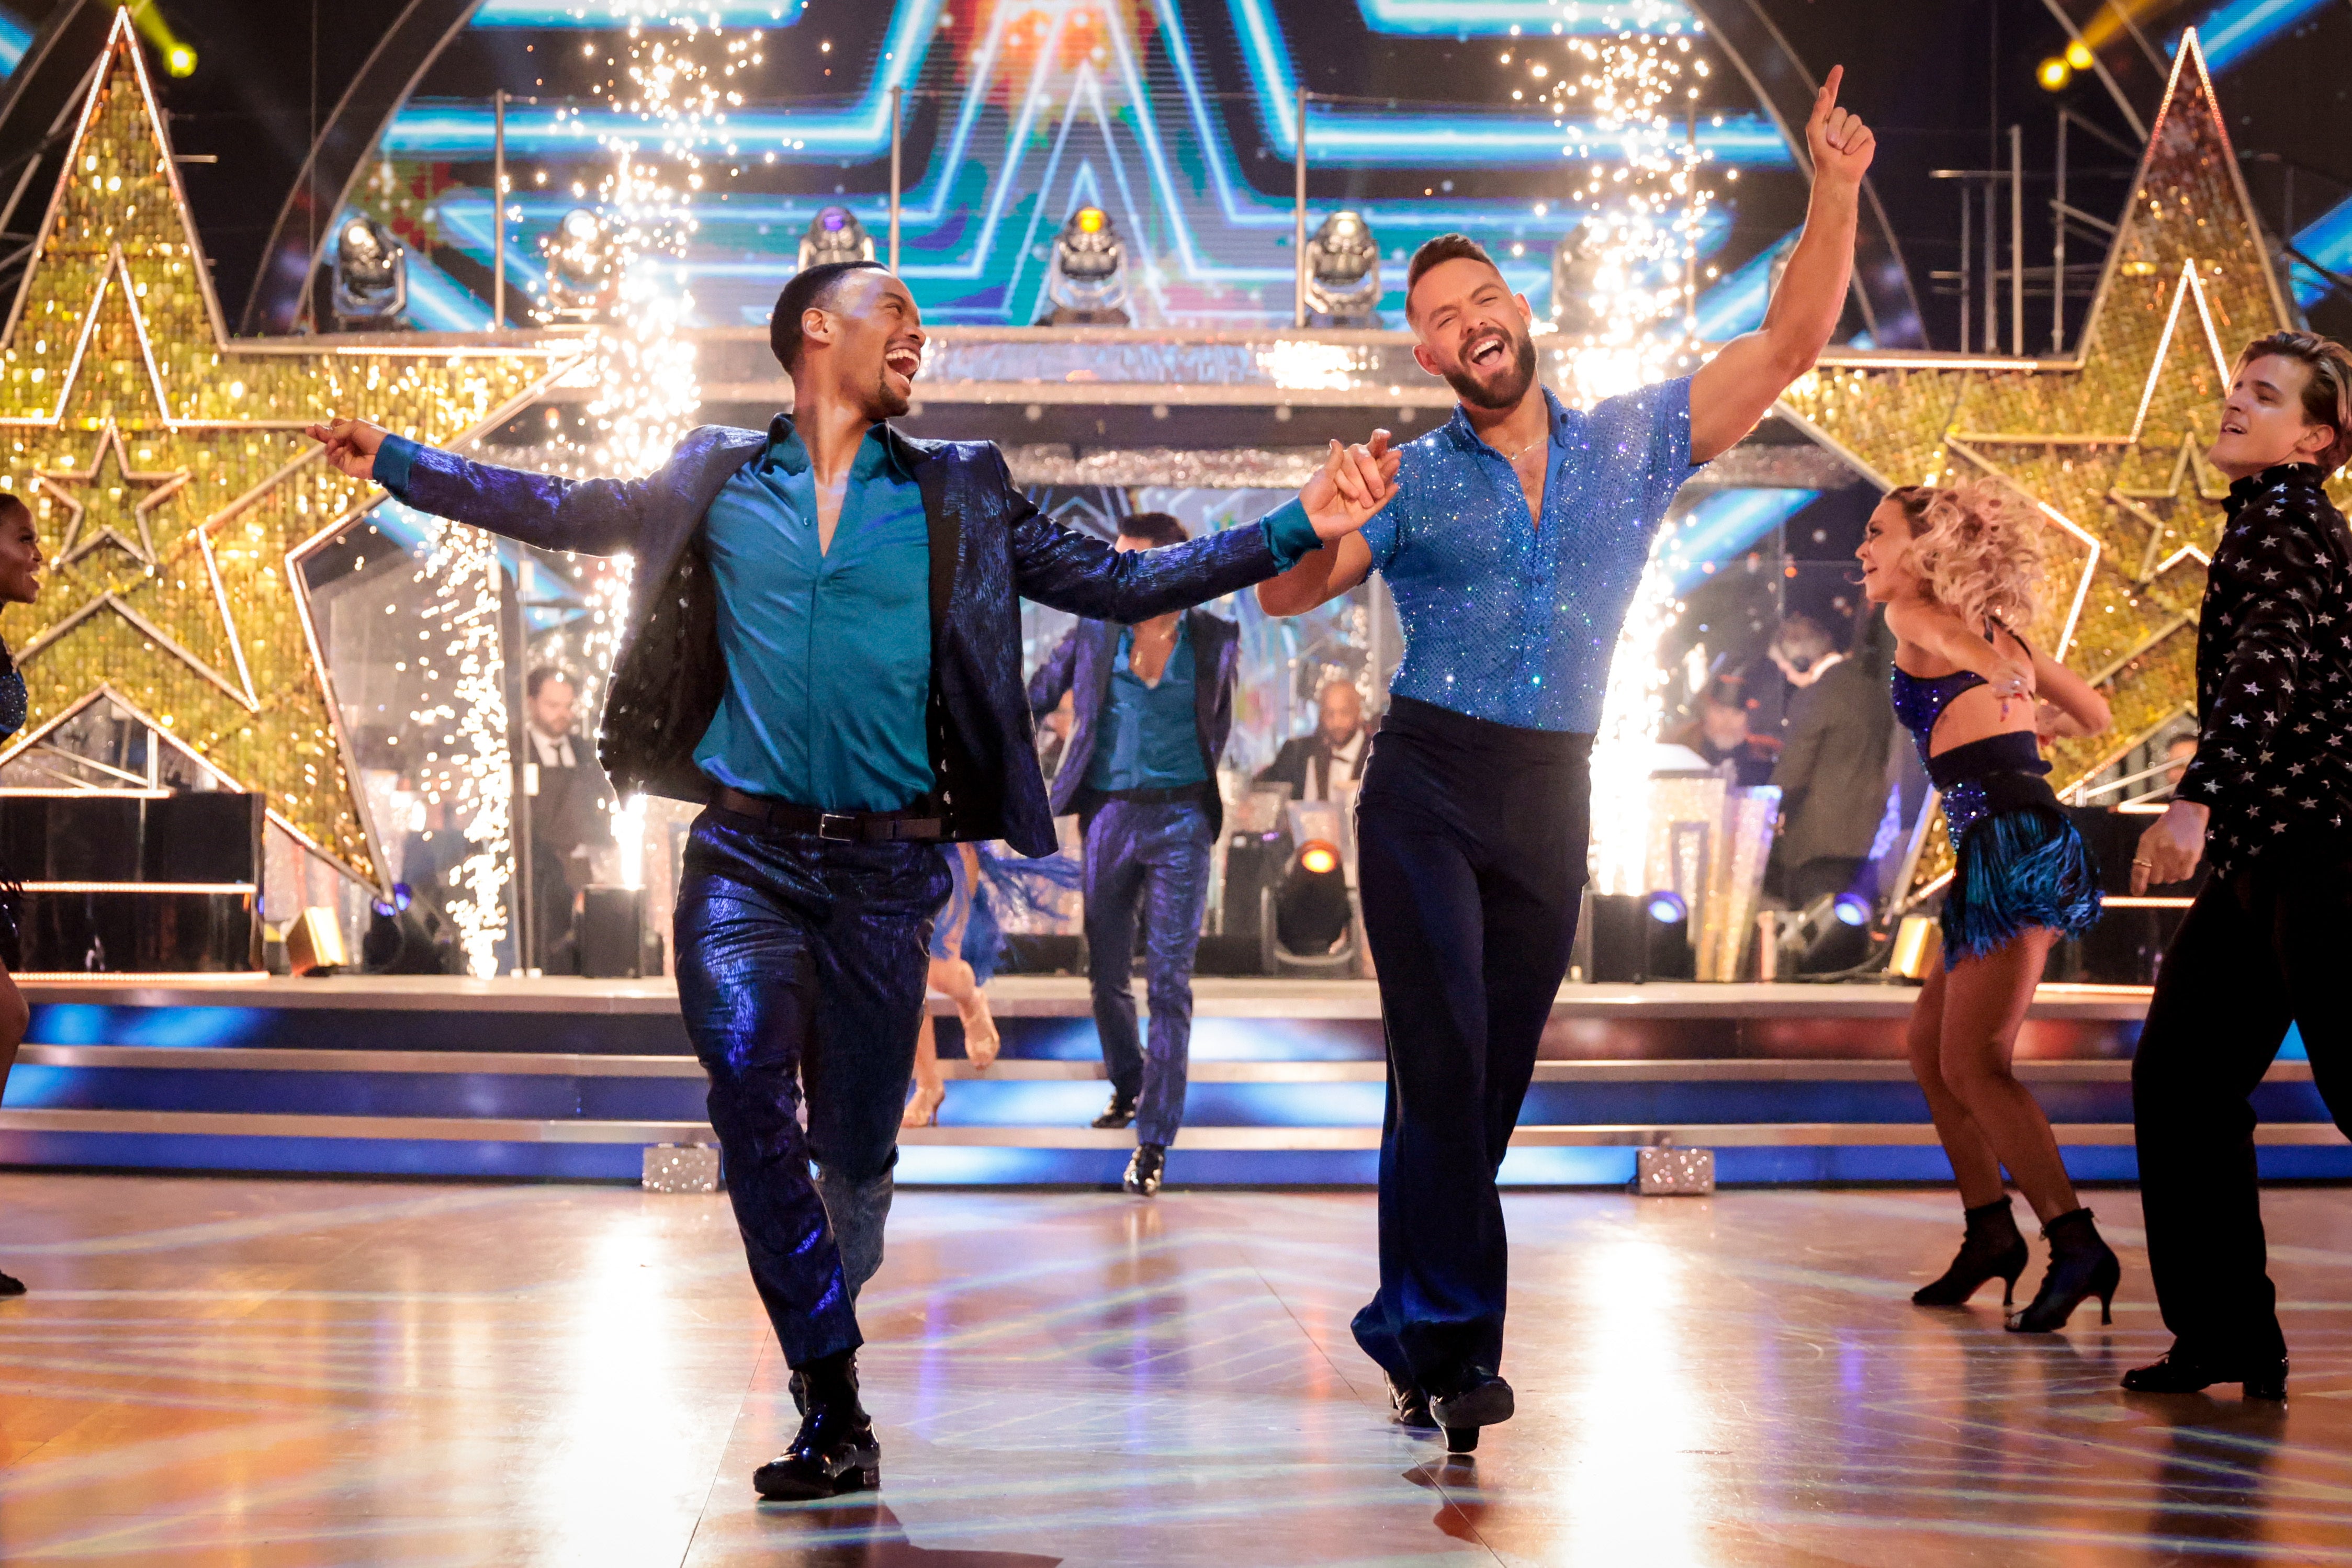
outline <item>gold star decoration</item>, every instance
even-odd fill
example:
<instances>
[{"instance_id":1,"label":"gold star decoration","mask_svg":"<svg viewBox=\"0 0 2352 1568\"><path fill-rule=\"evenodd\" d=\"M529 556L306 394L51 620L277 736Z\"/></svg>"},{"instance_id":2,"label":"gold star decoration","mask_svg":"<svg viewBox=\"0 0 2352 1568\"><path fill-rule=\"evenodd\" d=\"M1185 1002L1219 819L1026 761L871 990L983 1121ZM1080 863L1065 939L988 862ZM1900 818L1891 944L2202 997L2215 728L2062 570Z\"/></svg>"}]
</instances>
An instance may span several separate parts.
<instances>
[{"instance_id":1,"label":"gold star decoration","mask_svg":"<svg viewBox=\"0 0 2352 1568\"><path fill-rule=\"evenodd\" d=\"M127 709L229 786L264 794L270 820L365 883L380 881L368 814L353 786L342 724L308 601L301 556L383 496L328 465L302 427L331 412L362 409L398 432L438 445L460 443L527 405L577 359L570 345L518 348L407 337L228 340L128 11L119 10L0 347L0 421L11 445L0 484L33 505L50 567L39 601L5 625L28 685L30 719L0 757L5 762L103 697Z\"/></svg>"},{"instance_id":2,"label":"gold star decoration","mask_svg":"<svg viewBox=\"0 0 2352 1568\"><path fill-rule=\"evenodd\" d=\"M1884 486L1991 476L2030 499L2050 524L2045 606L2037 638L2108 695L2116 721L2105 736L2056 742L2052 782L2062 790L2086 780L2195 706L2195 630L2208 562L2223 524L2227 481L2204 462L2235 352L2256 336L2296 324L2267 254L2193 30L2187 32L2074 356L2040 359L1855 351L1833 353L1783 397L1781 412ZM1914 888L1929 887L1950 865L1941 832L1931 835Z\"/></svg>"}]
</instances>

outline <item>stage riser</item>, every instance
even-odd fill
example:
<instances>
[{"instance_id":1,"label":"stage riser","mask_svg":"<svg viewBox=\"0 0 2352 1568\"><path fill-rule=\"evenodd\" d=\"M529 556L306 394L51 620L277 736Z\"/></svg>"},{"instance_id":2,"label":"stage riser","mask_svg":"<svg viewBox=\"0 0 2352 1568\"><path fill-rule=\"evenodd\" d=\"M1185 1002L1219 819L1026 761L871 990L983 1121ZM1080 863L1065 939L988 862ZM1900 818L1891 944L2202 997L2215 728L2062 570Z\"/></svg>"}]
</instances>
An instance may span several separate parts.
<instances>
[{"instance_id":1,"label":"stage riser","mask_svg":"<svg viewBox=\"0 0 2352 1568\"><path fill-rule=\"evenodd\" d=\"M272 1173L636 1183L641 1152L633 1146L347 1139L0 1132L0 1165L22 1167ZM1934 1146L1792 1146L1717 1150L1717 1182L1723 1186L1950 1181L1949 1165ZM902 1149L898 1178L906 1185L1111 1186L1118 1183L1127 1157L1118 1151L908 1146ZM1190 1151L1180 1143L1170 1159L1170 1180L1177 1186L1371 1186L1378 1176L1375 1151ZM1505 1186L1622 1187L1633 1179L1634 1150L1607 1148L1514 1149L1501 1169ZM2352 1181L2352 1145L2263 1147L2257 1152L2264 1180ZM2128 1146L2092 1145L2063 1148L2067 1166L2079 1182L2136 1182L2137 1160Z\"/></svg>"},{"instance_id":2,"label":"stage riser","mask_svg":"<svg viewBox=\"0 0 2352 1568\"><path fill-rule=\"evenodd\" d=\"M5 1104L10 1110L117 1110L653 1122L700 1121L706 1087L698 1077L626 1078L482 1073L345 1072L61 1067L21 1063L10 1080ZM1534 1125L1747 1123L1925 1122L1928 1116L1921 1092L1911 1082L1707 1082L1538 1083L1531 1086L1520 1120ZM1383 1116L1384 1085L1369 1082L1193 1083L1186 1098L1186 1123L1194 1126L1374 1126ZM1108 1090L1099 1081L1047 1082L974 1080L953 1082L941 1120L946 1126L1080 1126L1100 1111ZM2039 1082L2034 1092L2054 1122L2114 1123L2132 1120L2128 1082ZM2252 1103L2264 1123L2326 1121L2326 1104L2309 1082L2273 1082L2257 1089Z\"/></svg>"},{"instance_id":3,"label":"stage riser","mask_svg":"<svg viewBox=\"0 0 2352 1568\"><path fill-rule=\"evenodd\" d=\"M691 1054L682 1023L674 1011L539 1012L430 1008L142 1007L51 1004L35 1007L26 1040L37 1043L670 1055ZM1562 1007L1548 1027L1540 1053L1546 1060L1902 1060L1906 1025L1901 1016L1805 1018L1580 1017ZM1385 1048L1378 1019L1199 1017L1193 1025L1192 1055L1197 1061L1381 1061ZM2123 1060L2131 1056L2140 1028L2137 1022L2033 1019L2021 1031L2020 1060ZM1016 1060L1099 1061L1099 1046L1091 1019L1076 1016L999 1018L1005 1056ZM942 1055L961 1055L961 1030L953 1018L941 1018L936 1029Z\"/></svg>"}]
</instances>

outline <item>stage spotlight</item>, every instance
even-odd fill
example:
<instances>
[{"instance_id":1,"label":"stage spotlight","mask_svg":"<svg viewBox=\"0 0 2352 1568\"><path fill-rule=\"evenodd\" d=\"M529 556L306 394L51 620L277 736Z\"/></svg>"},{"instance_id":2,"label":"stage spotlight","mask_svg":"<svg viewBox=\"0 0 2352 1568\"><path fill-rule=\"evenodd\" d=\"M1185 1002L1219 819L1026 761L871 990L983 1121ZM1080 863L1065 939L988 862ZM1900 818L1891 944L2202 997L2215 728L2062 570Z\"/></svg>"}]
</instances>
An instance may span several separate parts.
<instances>
[{"instance_id":1,"label":"stage spotlight","mask_svg":"<svg viewBox=\"0 0 2352 1568\"><path fill-rule=\"evenodd\" d=\"M828 205L820 210L799 243L797 267L803 271L815 265L875 260L875 243L853 213L840 205Z\"/></svg>"},{"instance_id":2,"label":"stage spotlight","mask_svg":"<svg viewBox=\"0 0 2352 1568\"><path fill-rule=\"evenodd\" d=\"M2084 42L2078 38L2070 42L2064 53L2065 62L2077 72L2092 70L2095 61L2094 54Z\"/></svg>"},{"instance_id":3,"label":"stage spotlight","mask_svg":"<svg viewBox=\"0 0 2352 1568\"><path fill-rule=\"evenodd\" d=\"M1662 925L1670 925L1687 919L1687 904L1680 895L1672 890L1660 890L1645 895L1644 910L1651 920Z\"/></svg>"},{"instance_id":4,"label":"stage spotlight","mask_svg":"<svg viewBox=\"0 0 2352 1568\"><path fill-rule=\"evenodd\" d=\"M1836 895L1832 913L1838 922L1849 927L1860 927L1869 925L1873 911L1871 902L1860 894L1850 892Z\"/></svg>"},{"instance_id":5,"label":"stage spotlight","mask_svg":"<svg viewBox=\"0 0 2352 1568\"><path fill-rule=\"evenodd\" d=\"M175 43L165 51L165 64L168 74L176 78L184 78L193 74L197 63L196 53L187 45Z\"/></svg>"},{"instance_id":6,"label":"stage spotlight","mask_svg":"<svg viewBox=\"0 0 2352 1568\"><path fill-rule=\"evenodd\" d=\"M407 305L404 249L384 226L365 215L354 215L345 222L337 233L330 290L331 308L338 328L348 330L395 327Z\"/></svg>"},{"instance_id":7,"label":"stage spotlight","mask_svg":"<svg viewBox=\"0 0 2352 1568\"><path fill-rule=\"evenodd\" d=\"M548 268L548 308L553 319L569 321L593 320L606 312L616 297L620 282L617 237L603 217L584 206L566 213L553 232L541 236L538 245Z\"/></svg>"},{"instance_id":8,"label":"stage spotlight","mask_svg":"<svg viewBox=\"0 0 2352 1568\"><path fill-rule=\"evenodd\" d=\"M1307 243L1306 253L1306 302L1311 317L1321 316L1332 326L1378 326L1377 308L1381 291L1379 249L1370 227L1360 214L1344 209L1328 216Z\"/></svg>"},{"instance_id":9,"label":"stage spotlight","mask_svg":"<svg viewBox=\"0 0 2352 1568\"><path fill-rule=\"evenodd\" d=\"M1597 298L1598 276L1602 261L1601 235L1590 224L1581 224L1556 244L1551 259L1552 316L1556 326L1566 334L1589 337L1599 335L1606 326L1605 310Z\"/></svg>"},{"instance_id":10,"label":"stage spotlight","mask_svg":"<svg viewBox=\"0 0 2352 1568\"><path fill-rule=\"evenodd\" d=\"M1319 841L1308 842L1300 852L1298 862L1302 870L1313 875L1326 875L1337 869L1339 863L1339 855L1336 847Z\"/></svg>"},{"instance_id":11,"label":"stage spotlight","mask_svg":"<svg viewBox=\"0 0 2352 1568\"><path fill-rule=\"evenodd\" d=\"M2041 62L2036 70L2036 79L2045 90L2055 92L2063 90L2070 84L2075 69L2064 57L2051 57Z\"/></svg>"},{"instance_id":12,"label":"stage spotlight","mask_svg":"<svg viewBox=\"0 0 2352 1568\"><path fill-rule=\"evenodd\" d=\"M1038 325L1129 325L1124 246L1108 214L1098 207L1085 206L1073 213L1054 242L1044 290L1048 307Z\"/></svg>"}]
</instances>

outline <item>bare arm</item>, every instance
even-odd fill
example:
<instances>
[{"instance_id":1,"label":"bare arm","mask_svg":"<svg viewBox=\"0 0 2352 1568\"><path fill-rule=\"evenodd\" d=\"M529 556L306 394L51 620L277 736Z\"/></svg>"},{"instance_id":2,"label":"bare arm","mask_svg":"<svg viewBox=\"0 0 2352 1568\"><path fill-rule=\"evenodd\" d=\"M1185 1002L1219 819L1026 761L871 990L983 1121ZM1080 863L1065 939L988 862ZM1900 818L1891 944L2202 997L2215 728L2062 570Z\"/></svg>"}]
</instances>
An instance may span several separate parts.
<instances>
[{"instance_id":1,"label":"bare arm","mask_svg":"<svg viewBox=\"0 0 2352 1568\"><path fill-rule=\"evenodd\" d=\"M1726 344L1693 378L1691 392L1691 462L1708 462L1744 438L1795 379L1811 370L1835 329L1849 290L1858 217L1860 187L1874 150L1874 136L1859 118L1835 105L1843 68L1834 66L1819 92L1805 131L1814 174L1806 225L1769 307L1763 328Z\"/></svg>"},{"instance_id":2,"label":"bare arm","mask_svg":"<svg viewBox=\"0 0 2352 1568\"><path fill-rule=\"evenodd\" d=\"M1284 617L1300 614L1349 591L1367 580L1372 562L1370 549L1360 534L1350 534L1308 553L1288 570L1256 586L1260 607L1269 615Z\"/></svg>"},{"instance_id":3,"label":"bare arm","mask_svg":"<svg viewBox=\"0 0 2352 1568\"><path fill-rule=\"evenodd\" d=\"M1941 607L1915 601L1897 601L1887 605L1887 623L1902 643L1912 644L1937 659L1983 676L2002 701L2005 717L2007 701L2033 694L2037 671L2034 662L2019 658L1972 631L1954 612Z\"/></svg>"},{"instance_id":4,"label":"bare arm","mask_svg":"<svg viewBox=\"0 0 2352 1568\"><path fill-rule=\"evenodd\" d=\"M2041 706L2053 709L2058 724L2048 727L2037 721L2037 732L2050 736L2086 737L2104 733L2113 722L2109 702L2082 676L2045 652L2033 649L2032 661L2035 689L2043 701Z\"/></svg>"}]
</instances>

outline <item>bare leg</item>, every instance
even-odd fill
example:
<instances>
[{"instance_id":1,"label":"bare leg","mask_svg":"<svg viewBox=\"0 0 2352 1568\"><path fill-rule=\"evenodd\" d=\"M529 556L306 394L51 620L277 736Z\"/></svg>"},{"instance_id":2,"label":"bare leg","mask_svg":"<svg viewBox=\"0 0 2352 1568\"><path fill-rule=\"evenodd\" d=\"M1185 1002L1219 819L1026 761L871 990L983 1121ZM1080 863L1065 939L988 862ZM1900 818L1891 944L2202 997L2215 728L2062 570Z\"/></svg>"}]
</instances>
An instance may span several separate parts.
<instances>
[{"instance_id":1,"label":"bare leg","mask_svg":"<svg viewBox=\"0 0 2352 1568\"><path fill-rule=\"evenodd\" d=\"M946 1092L939 1063L932 1019L926 1009L919 1026L911 1096L902 1116L902 1127L913 1128L934 1125Z\"/></svg>"},{"instance_id":2,"label":"bare leg","mask_svg":"<svg viewBox=\"0 0 2352 1568\"><path fill-rule=\"evenodd\" d=\"M1964 1207L1974 1208L2002 1200L2004 1188L1998 1159L1987 1138L1959 1098L1946 1084L1940 1052L1940 1038L1948 979L1940 958L1927 978L1908 1022L1906 1043L1911 1066L1928 1104L1940 1141L1952 1166Z\"/></svg>"},{"instance_id":3,"label":"bare leg","mask_svg":"<svg viewBox=\"0 0 2352 1568\"><path fill-rule=\"evenodd\" d=\"M929 985L955 1002L965 1034L965 1054L974 1071L985 1071L998 1057L1001 1039L989 1007L984 988L978 984L971 966L960 959L932 959L929 967Z\"/></svg>"},{"instance_id":4,"label":"bare leg","mask_svg":"<svg viewBox=\"0 0 2352 1568\"><path fill-rule=\"evenodd\" d=\"M1965 960L1947 973L1937 1054L1943 1082L1961 1104L2044 1224L2080 1207L2044 1112L2011 1070L2014 1041L2056 935L2047 929L2031 929L1984 957Z\"/></svg>"}]
</instances>

